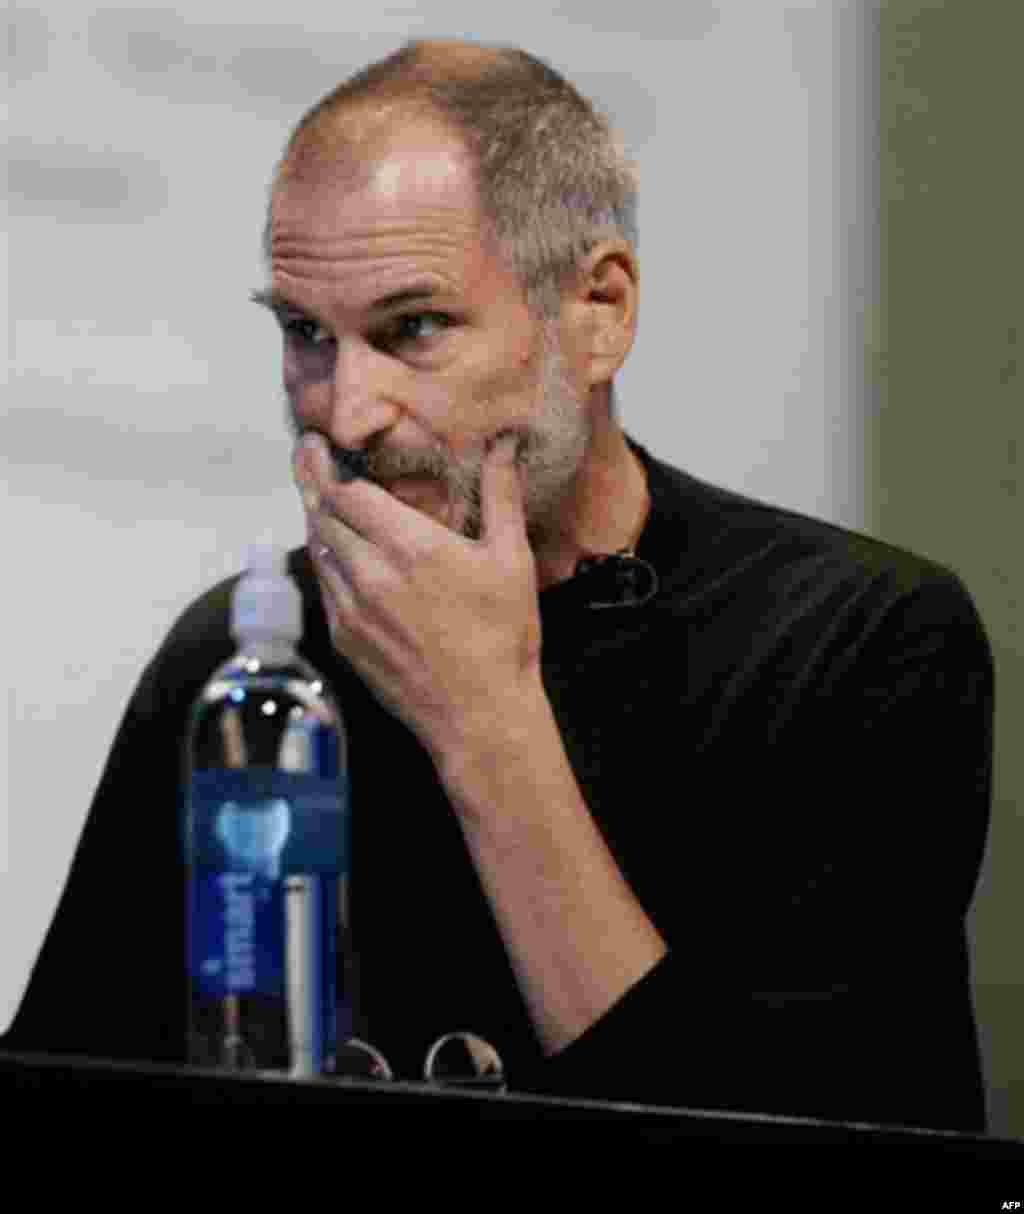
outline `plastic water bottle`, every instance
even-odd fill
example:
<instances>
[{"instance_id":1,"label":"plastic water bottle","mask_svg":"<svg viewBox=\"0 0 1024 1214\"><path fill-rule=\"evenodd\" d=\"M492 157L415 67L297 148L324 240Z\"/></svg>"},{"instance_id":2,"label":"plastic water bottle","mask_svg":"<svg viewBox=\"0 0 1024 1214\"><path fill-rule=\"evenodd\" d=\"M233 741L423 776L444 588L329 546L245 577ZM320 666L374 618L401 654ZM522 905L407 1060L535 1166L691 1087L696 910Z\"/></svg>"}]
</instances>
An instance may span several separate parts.
<instances>
[{"instance_id":1,"label":"plastic water bottle","mask_svg":"<svg viewBox=\"0 0 1024 1214\"><path fill-rule=\"evenodd\" d=\"M353 1036L354 961L348 924L349 818L346 737L341 716L321 676L295 651L302 624L301 596L286 572L285 553L266 544L252 547L232 601L231 629L239 652L212 674L193 705L185 748L186 962L189 982L188 1061L197 1066L278 1071L308 1077L335 1072L338 1042Z\"/></svg>"}]
</instances>

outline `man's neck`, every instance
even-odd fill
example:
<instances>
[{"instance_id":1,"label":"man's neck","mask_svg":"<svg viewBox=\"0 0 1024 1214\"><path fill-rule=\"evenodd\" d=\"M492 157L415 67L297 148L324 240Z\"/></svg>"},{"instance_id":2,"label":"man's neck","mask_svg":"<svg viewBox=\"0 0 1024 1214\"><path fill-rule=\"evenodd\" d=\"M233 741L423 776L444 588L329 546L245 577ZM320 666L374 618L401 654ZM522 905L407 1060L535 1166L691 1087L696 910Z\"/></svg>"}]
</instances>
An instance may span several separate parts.
<instances>
[{"instance_id":1,"label":"man's neck","mask_svg":"<svg viewBox=\"0 0 1024 1214\"><path fill-rule=\"evenodd\" d=\"M574 489L563 512L559 529L534 547L539 588L544 589L572 576L580 559L634 548L646 522L650 504L644 467L630 448L619 425L605 415L594 428L584 461L574 483Z\"/></svg>"}]
</instances>

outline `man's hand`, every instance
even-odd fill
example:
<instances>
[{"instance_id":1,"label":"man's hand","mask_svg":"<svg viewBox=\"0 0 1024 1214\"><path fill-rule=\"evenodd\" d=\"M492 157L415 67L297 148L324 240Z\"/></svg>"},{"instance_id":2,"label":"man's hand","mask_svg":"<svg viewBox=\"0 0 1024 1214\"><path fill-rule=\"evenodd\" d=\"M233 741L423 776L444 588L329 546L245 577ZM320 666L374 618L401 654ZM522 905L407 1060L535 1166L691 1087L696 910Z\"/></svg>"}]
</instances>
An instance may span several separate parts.
<instances>
[{"instance_id":1,"label":"man's hand","mask_svg":"<svg viewBox=\"0 0 1024 1214\"><path fill-rule=\"evenodd\" d=\"M435 760L481 744L502 723L539 688L540 623L535 563L527 537L515 437L503 437L485 454L481 485L481 538L472 541L365 480L340 482L332 477L326 444L317 436L307 436L295 451L295 474L307 511L308 539L334 646L356 669L385 706L414 730Z\"/></svg>"},{"instance_id":2,"label":"man's hand","mask_svg":"<svg viewBox=\"0 0 1024 1214\"><path fill-rule=\"evenodd\" d=\"M335 647L358 671L384 704L415 731L434 759L495 918L543 1049L555 1053L577 1038L663 957L665 944L626 883L582 798L540 676L540 630L536 567L526 534L522 494L512 438L496 443L483 462L480 540L467 539L362 479L340 484L331 478L326 445L318 438L304 440L295 459L307 512L310 545Z\"/></svg>"}]
</instances>

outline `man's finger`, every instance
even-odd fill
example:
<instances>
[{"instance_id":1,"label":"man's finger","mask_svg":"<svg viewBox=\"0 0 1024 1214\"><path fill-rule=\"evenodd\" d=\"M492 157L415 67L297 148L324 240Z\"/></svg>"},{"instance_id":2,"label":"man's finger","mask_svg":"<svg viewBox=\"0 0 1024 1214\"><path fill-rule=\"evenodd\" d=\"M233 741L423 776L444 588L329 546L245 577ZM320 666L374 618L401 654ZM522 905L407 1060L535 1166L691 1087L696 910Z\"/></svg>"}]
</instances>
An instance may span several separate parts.
<instances>
[{"instance_id":1,"label":"man's finger","mask_svg":"<svg viewBox=\"0 0 1024 1214\"><path fill-rule=\"evenodd\" d=\"M337 553L327 542L320 528L310 521L307 525L307 548L321 589L325 610L330 621L338 612L347 613L352 611L355 605L355 598L347 577L344 565Z\"/></svg>"},{"instance_id":2,"label":"man's finger","mask_svg":"<svg viewBox=\"0 0 1024 1214\"><path fill-rule=\"evenodd\" d=\"M525 536L524 496L521 470L518 459L519 440L515 434L505 434L494 441L484 461L481 480L482 537L485 541L499 543Z\"/></svg>"},{"instance_id":3,"label":"man's finger","mask_svg":"<svg viewBox=\"0 0 1024 1214\"><path fill-rule=\"evenodd\" d=\"M322 437L314 433L306 433L298 442L293 450L292 463L293 477L307 510L311 512L318 509L321 499L320 486L327 482L330 459L326 444Z\"/></svg>"}]
</instances>

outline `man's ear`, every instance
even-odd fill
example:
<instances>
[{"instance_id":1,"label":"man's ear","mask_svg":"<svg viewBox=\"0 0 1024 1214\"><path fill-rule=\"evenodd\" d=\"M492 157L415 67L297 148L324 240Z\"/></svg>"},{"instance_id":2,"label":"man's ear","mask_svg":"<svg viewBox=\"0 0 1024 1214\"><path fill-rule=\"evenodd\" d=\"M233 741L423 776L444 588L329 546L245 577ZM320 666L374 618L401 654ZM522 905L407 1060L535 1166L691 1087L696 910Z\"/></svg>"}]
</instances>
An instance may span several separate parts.
<instances>
[{"instance_id":1,"label":"man's ear","mask_svg":"<svg viewBox=\"0 0 1024 1214\"><path fill-rule=\"evenodd\" d=\"M634 251L627 241L606 239L595 245L581 263L565 298L563 310L564 337L591 387L610 382L630 351L635 337L638 305L638 264Z\"/></svg>"}]
</instances>

